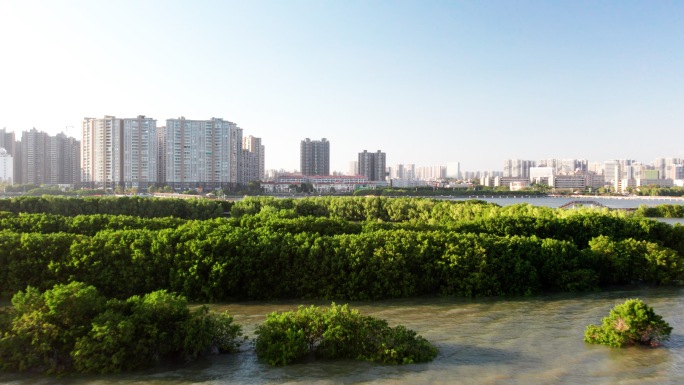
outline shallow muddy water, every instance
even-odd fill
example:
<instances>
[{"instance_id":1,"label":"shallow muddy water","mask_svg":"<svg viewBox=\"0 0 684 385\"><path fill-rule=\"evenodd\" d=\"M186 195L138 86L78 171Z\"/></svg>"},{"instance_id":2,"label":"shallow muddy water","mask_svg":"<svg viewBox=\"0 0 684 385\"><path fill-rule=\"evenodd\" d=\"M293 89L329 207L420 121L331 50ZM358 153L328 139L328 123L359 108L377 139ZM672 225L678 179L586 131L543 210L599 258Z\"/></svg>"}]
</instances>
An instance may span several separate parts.
<instances>
[{"instance_id":1,"label":"shallow muddy water","mask_svg":"<svg viewBox=\"0 0 684 385\"><path fill-rule=\"evenodd\" d=\"M684 288L617 291L575 295L552 295L527 298L508 298L467 300L442 298L422 298L354 303L349 304L363 313L386 319L391 325L402 324L416 331L439 347L439 354L432 363L400 366L381 365L352 361L315 361L283 367L272 367L257 360L249 343L240 354L208 357L191 364L161 367L142 372L112 376L71 376L56 378L31 375L0 375L0 383L17 384L156 384L182 385L190 384L504 384L684 384ZM582 341L584 328L591 323L598 324L614 305L626 299L639 297L655 309L674 329L670 340L657 349L635 347L619 349L587 344ZM252 338L255 326L263 321L269 312L296 309L301 302L284 302L211 305L215 310L228 310ZM314 302L318 305L330 304L326 302Z\"/></svg>"}]
</instances>

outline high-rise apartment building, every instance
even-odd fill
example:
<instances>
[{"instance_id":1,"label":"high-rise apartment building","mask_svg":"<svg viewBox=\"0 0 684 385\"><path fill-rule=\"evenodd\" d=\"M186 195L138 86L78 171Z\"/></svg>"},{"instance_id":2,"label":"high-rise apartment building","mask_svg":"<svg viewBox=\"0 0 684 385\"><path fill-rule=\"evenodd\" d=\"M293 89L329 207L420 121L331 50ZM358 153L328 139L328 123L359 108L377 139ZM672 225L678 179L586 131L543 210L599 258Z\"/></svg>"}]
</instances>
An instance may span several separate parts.
<instances>
[{"instance_id":1,"label":"high-rise apartment building","mask_svg":"<svg viewBox=\"0 0 684 385\"><path fill-rule=\"evenodd\" d=\"M300 148L300 170L303 175L330 175L330 143L326 138L322 138L320 141L307 139L301 141Z\"/></svg>"},{"instance_id":2,"label":"high-rise apartment building","mask_svg":"<svg viewBox=\"0 0 684 385\"><path fill-rule=\"evenodd\" d=\"M405 164L404 167L404 179L407 179L412 180L417 178L416 168L415 164Z\"/></svg>"},{"instance_id":3,"label":"high-rise apartment building","mask_svg":"<svg viewBox=\"0 0 684 385\"><path fill-rule=\"evenodd\" d=\"M165 175L166 183L173 187L226 187L243 182L242 168L242 130L234 123L218 118L212 118L208 120L191 120L181 117L177 119L170 119L166 121L164 141Z\"/></svg>"},{"instance_id":4,"label":"high-rise apartment building","mask_svg":"<svg viewBox=\"0 0 684 385\"><path fill-rule=\"evenodd\" d=\"M448 162L446 168L446 177L448 178L461 179L460 162Z\"/></svg>"},{"instance_id":5,"label":"high-rise apartment building","mask_svg":"<svg viewBox=\"0 0 684 385\"><path fill-rule=\"evenodd\" d=\"M158 142L157 135L156 120L141 115L136 118L130 118L122 119L123 123L123 180L126 186L146 188L157 183L158 173Z\"/></svg>"},{"instance_id":6,"label":"high-rise apartment building","mask_svg":"<svg viewBox=\"0 0 684 385\"><path fill-rule=\"evenodd\" d=\"M405 168L404 164L396 164L393 169L392 167L391 169L390 176L392 179L407 179L406 176Z\"/></svg>"},{"instance_id":7,"label":"high-rise apartment building","mask_svg":"<svg viewBox=\"0 0 684 385\"><path fill-rule=\"evenodd\" d=\"M158 170L158 156L156 124L156 120L141 115L136 118L117 118L113 116L106 116L102 119L90 118L85 118L82 127L81 161L82 165L82 182L93 187L113 188L118 187L135 187L144 188L157 182Z\"/></svg>"},{"instance_id":8,"label":"high-rise apartment building","mask_svg":"<svg viewBox=\"0 0 684 385\"><path fill-rule=\"evenodd\" d=\"M39 185L47 183L48 165L48 154L49 136L46 132L39 131L34 128L28 131L23 131L19 147L21 148L20 153L21 158L17 161L22 162L18 168L22 174L17 179L17 183Z\"/></svg>"},{"instance_id":9,"label":"high-rise apartment building","mask_svg":"<svg viewBox=\"0 0 684 385\"><path fill-rule=\"evenodd\" d=\"M386 181L386 154L379 150L375 153L370 153L365 150L358 154L358 165L359 175L365 176L370 181Z\"/></svg>"},{"instance_id":10,"label":"high-rise apartment building","mask_svg":"<svg viewBox=\"0 0 684 385\"><path fill-rule=\"evenodd\" d=\"M63 184L78 184L80 180L80 142L74 138L68 137L63 133L52 136L35 128L31 130L22 132L21 140L16 144L16 155L13 160L14 166L14 184L20 184L50 185Z\"/></svg>"},{"instance_id":11,"label":"high-rise apartment building","mask_svg":"<svg viewBox=\"0 0 684 385\"><path fill-rule=\"evenodd\" d=\"M161 184L166 184L166 167L167 163L166 140L166 126L157 127L157 143L158 153L157 182Z\"/></svg>"},{"instance_id":12,"label":"high-rise apartment building","mask_svg":"<svg viewBox=\"0 0 684 385\"><path fill-rule=\"evenodd\" d=\"M657 158L653 164L655 169L659 171L659 179L680 179L681 169L681 165L684 164L684 160L680 158Z\"/></svg>"},{"instance_id":13,"label":"high-rise apartment building","mask_svg":"<svg viewBox=\"0 0 684 385\"><path fill-rule=\"evenodd\" d=\"M47 168L46 183L51 184L61 184L78 185L81 181L80 158L80 142L72 137L68 137L63 132L54 136L48 137L48 163Z\"/></svg>"},{"instance_id":14,"label":"high-rise apartment building","mask_svg":"<svg viewBox=\"0 0 684 385\"><path fill-rule=\"evenodd\" d=\"M535 164L539 167L549 167L553 168L554 173L560 175L570 175L579 172L588 172L588 161L583 159L563 159L550 158L540 160Z\"/></svg>"},{"instance_id":15,"label":"high-rise apartment building","mask_svg":"<svg viewBox=\"0 0 684 385\"><path fill-rule=\"evenodd\" d=\"M620 178L620 164L616 161L613 160L604 162L603 167L603 173L606 183L612 183Z\"/></svg>"},{"instance_id":16,"label":"high-rise apartment building","mask_svg":"<svg viewBox=\"0 0 684 385\"><path fill-rule=\"evenodd\" d=\"M416 167L415 179L426 181L433 181L442 179L446 177L446 167L441 165L435 166L426 166Z\"/></svg>"},{"instance_id":17,"label":"high-rise apartment building","mask_svg":"<svg viewBox=\"0 0 684 385\"><path fill-rule=\"evenodd\" d=\"M13 157L16 156L15 152L16 140L14 131L8 132L7 133L6 128L2 128L0 131L0 148L4 148L6 151L6 153Z\"/></svg>"},{"instance_id":18,"label":"high-rise apartment building","mask_svg":"<svg viewBox=\"0 0 684 385\"><path fill-rule=\"evenodd\" d=\"M112 116L105 116L101 119L91 118L84 118L82 125L81 163L82 169L82 182L91 187L116 187L117 183L123 182L121 170L122 166L120 161L121 151L122 121Z\"/></svg>"},{"instance_id":19,"label":"high-rise apartment building","mask_svg":"<svg viewBox=\"0 0 684 385\"><path fill-rule=\"evenodd\" d=\"M506 159L504 163L503 177L524 178L529 178L530 176L529 172L531 167L535 167L537 162L529 160L511 159Z\"/></svg>"},{"instance_id":20,"label":"high-rise apartment building","mask_svg":"<svg viewBox=\"0 0 684 385\"><path fill-rule=\"evenodd\" d=\"M243 142L242 147L244 160L243 161L243 165L244 175L243 180L245 183L251 181L259 181L264 179L265 165L265 147L261 143L261 138L254 137L250 135L243 138Z\"/></svg>"},{"instance_id":21,"label":"high-rise apartment building","mask_svg":"<svg viewBox=\"0 0 684 385\"><path fill-rule=\"evenodd\" d=\"M348 165L348 169L347 174L349 176L354 176L358 175L358 161L350 161Z\"/></svg>"}]
</instances>

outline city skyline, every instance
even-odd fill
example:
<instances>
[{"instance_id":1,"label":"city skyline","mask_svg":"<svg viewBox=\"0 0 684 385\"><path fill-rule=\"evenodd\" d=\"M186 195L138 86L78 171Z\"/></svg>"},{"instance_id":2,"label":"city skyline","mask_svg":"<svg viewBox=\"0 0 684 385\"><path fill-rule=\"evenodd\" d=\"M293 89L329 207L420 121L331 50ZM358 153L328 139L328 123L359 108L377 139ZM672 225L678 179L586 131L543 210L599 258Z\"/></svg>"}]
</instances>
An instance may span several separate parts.
<instances>
[{"instance_id":1,"label":"city skyline","mask_svg":"<svg viewBox=\"0 0 684 385\"><path fill-rule=\"evenodd\" d=\"M600 161L631 158L645 163L659 157L684 157L684 53L678 47L684 46L684 3L674 2L437 2L238 2L139 2L41 1L29 3L11 0L0 3L0 33L13 38L0 41L4 59L0 66L0 126L16 133L34 128L53 134L64 131L77 138L83 116L152 116L161 121L183 115L205 120L217 115L236 122L269 146L265 169L298 169L300 139L326 137L330 142L330 170L343 171L363 148L381 148L387 155L387 164L438 165L458 160L462 170L498 170L505 159L579 158ZM123 25L127 28L104 28L108 25Z\"/></svg>"},{"instance_id":2,"label":"city skyline","mask_svg":"<svg viewBox=\"0 0 684 385\"><path fill-rule=\"evenodd\" d=\"M167 180L168 149L173 148L172 152L181 153L177 143L175 147L169 138L178 136L170 133L182 126L186 127L189 142L196 143L192 136L202 131L211 135L200 142L215 149L229 136L212 134L213 129L221 127L228 129L232 149L230 159L224 159L226 167L231 168L232 184L241 181L264 180L265 148L261 139L250 135L243 136L243 130L234 123L220 118L213 118L209 120L197 120L181 118L166 120L166 125L157 127L153 118L144 116L133 118L118 118L114 116L105 116L101 118L83 118L83 132L98 139L93 142L115 144L126 147L137 160L111 160L116 164L120 163L132 176L123 178L134 182L141 177L153 183L180 182L176 180ZM532 167L553 169L556 174L571 174L577 171L583 172L590 171L603 175L604 165L619 163L621 168L655 170L657 174L647 179L684 179L669 168L674 165L684 166L684 158L661 156L650 162L643 162L630 157L604 160L553 157L542 159L504 159L501 168L488 170L461 170L460 162L449 162L439 165L422 165L410 162L387 164L385 153L380 150L373 152L365 151L358 153L358 160L352 161L346 172L328 169L328 151L330 143L327 139L313 140L306 138L300 142L300 163L307 163L317 158L318 166L310 165L312 172L308 173L300 170L269 169L268 172L291 173L323 176L337 174L358 176L364 175L370 180L381 180L377 176L384 174L391 179L398 178L421 179L458 178L453 175L493 175L530 177L526 173ZM35 128L17 133L2 128L0 132L0 148L5 149L10 156L31 150L36 154L44 153L49 140L56 140L81 146L81 141L62 132L52 136ZM80 168L86 183L103 169L93 174L90 157L97 156L90 147L91 137L84 146L84 151L66 159L80 156L82 164ZM120 127L121 138L112 136L104 139L106 135L113 135L112 126ZM209 177L190 177L189 179L206 182L212 182ZM144 171L138 165L158 168L156 173L151 169ZM126 171L114 167L110 171L124 175ZM158 158L140 158L158 151ZM17 171L23 175L30 170L20 167ZM63 153L65 149L54 148L49 151ZM207 151L197 148L191 151L199 151L198 155ZM37 136L42 137L42 141L30 140ZM21 180L32 179L26 174ZM98 179L113 179L101 175ZM130 173L135 170L137 178ZM238 170L244 163L245 169ZM377 156L381 163L374 161ZM152 134L153 126L157 132ZM149 163L159 162L157 166ZM155 143L148 142L154 138ZM434 176L443 173L441 177Z\"/></svg>"}]
</instances>

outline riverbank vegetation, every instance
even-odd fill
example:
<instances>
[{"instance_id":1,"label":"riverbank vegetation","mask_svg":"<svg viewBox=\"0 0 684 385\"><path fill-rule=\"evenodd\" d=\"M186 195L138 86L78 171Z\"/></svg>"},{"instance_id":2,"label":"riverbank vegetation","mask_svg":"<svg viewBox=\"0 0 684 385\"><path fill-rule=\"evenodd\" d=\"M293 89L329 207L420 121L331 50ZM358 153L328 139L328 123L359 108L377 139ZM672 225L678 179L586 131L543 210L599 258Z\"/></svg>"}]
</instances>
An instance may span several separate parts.
<instances>
[{"instance_id":1,"label":"riverbank vegetation","mask_svg":"<svg viewBox=\"0 0 684 385\"><path fill-rule=\"evenodd\" d=\"M66 285L60 284L44 292L30 287L13 295L11 307L0 309L0 370L45 372L52 374L74 371L85 373L114 373L148 367L165 358L173 356L191 360L208 351L228 353L237 351L242 343L240 326L233 323L233 319L227 314L210 313L205 306L191 312L185 298L162 291L158 291L139 296L133 296L123 300L106 298L94 287L78 282L72 282Z\"/></svg>"},{"instance_id":2,"label":"riverbank vegetation","mask_svg":"<svg viewBox=\"0 0 684 385\"><path fill-rule=\"evenodd\" d=\"M684 187L676 186L669 187L649 186L642 186L637 190L633 192L640 196L656 196L679 197L684 196Z\"/></svg>"},{"instance_id":3,"label":"riverbank vegetation","mask_svg":"<svg viewBox=\"0 0 684 385\"><path fill-rule=\"evenodd\" d=\"M363 197L328 197L295 199L247 198L237 202L143 198L28 198L0 199L0 291L12 297L12 305L0 312L0 365L7 370L37 369L55 373L72 369L84 372L113 372L142 368L170 355L192 358L212 347L220 351L236 350L240 330L227 315L212 315L204 308L190 313L185 299L196 302L285 299L369 300L430 295L469 297L533 295L539 293L595 290L614 285L681 285L684 281L684 229L633 214L603 209L560 210L523 204L503 207L481 201L455 201L409 198ZM254 343L260 357L280 366L312 353L321 358L347 357L386 363L423 362L435 355L430 344L403 327L390 328L382 321L366 318L344 307L333 306L329 309L313 308L271 316L259 329L259 339L273 338L278 343ZM350 332L365 343L342 344Z\"/></svg>"},{"instance_id":4,"label":"riverbank vegetation","mask_svg":"<svg viewBox=\"0 0 684 385\"><path fill-rule=\"evenodd\" d=\"M312 306L308 308L301 307L296 311L270 313L265 322L257 327L256 332L255 350L259 358L265 360L272 365L286 365L309 357L329 359L352 359L391 364L405 364L431 361L437 355L437 349L426 340L411 330L399 325L393 328L384 320L362 315L358 311L349 309L347 305L340 306L333 303L329 308Z\"/></svg>"},{"instance_id":5,"label":"riverbank vegetation","mask_svg":"<svg viewBox=\"0 0 684 385\"><path fill-rule=\"evenodd\" d=\"M325 197L298 199L248 198L234 203L206 201L139 198L104 199L20 198L0 202L0 268L0 291L11 294L30 285L44 291L56 284L78 281L94 286L104 295L121 299L161 290L172 291L193 301L221 301L305 298L363 300L430 295L477 297L481 296L528 295L542 292L595 290L604 286L637 284L668 285L684 283L684 228L605 209L558 210L524 204L502 207L480 201L445 201L410 198Z\"/></svg>"},{"instance_id":6,"label":"riverbank vegetation","mask_svg":"<svg viewBox=\"0 0 684 385\"><path fill-rule=\"evenodd\" d=\"M654 312L652 308L639 299L629 299L613 308L607 317L603 318L601 326L590 325L586 328L584 340L590 343L602 344L615 347L620 347L637 344L650 346L654 347L669 339L672 329L670 325Z\"/></svg>"},{"instance_id":7,"label":"riverbank vegetation","mask_svg":"<svg viewBox=\"0 0 684 385\"><path fill-rule=\"evenodd\" d=\"M680 205L664 204L660 205L651 207L651 206L642 205L635 211L635 215L644 217L657 218L684 218L684 204Z\"/></svg>"}]
</instances>

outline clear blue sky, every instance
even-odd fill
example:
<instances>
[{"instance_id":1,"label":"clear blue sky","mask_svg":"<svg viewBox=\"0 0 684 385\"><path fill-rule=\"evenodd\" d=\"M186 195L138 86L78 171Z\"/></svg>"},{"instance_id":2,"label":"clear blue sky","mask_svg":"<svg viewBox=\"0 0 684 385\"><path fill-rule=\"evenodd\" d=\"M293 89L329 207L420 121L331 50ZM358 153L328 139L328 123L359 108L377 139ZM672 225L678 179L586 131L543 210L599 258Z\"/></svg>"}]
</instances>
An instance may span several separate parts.
<instances>
[{"instance_id":1,"label":"clear blue sky","mask_svg":"<svg viewBox=\"0 0 684 385\"><path fill-rule=\"evenodd\" d=\"M237 123L247 134L261 137L266 148L266 168L299 169L299 142L306 137L331 140L331 169L344 171L361 150L386 151L388 165L407 163L428 166L459 160L463 170L501 170L503 159L584 158L594 162L625 157L649 163L657 157L684 157L684 1L257 1L208 1L0 0L0 126L18 133L33 127L54 134L70 126L68 134L79 137L83 117L148 115L163 125L166 119L181 116L194 119L220 117Z\"/></svg>"}]
</instances>

